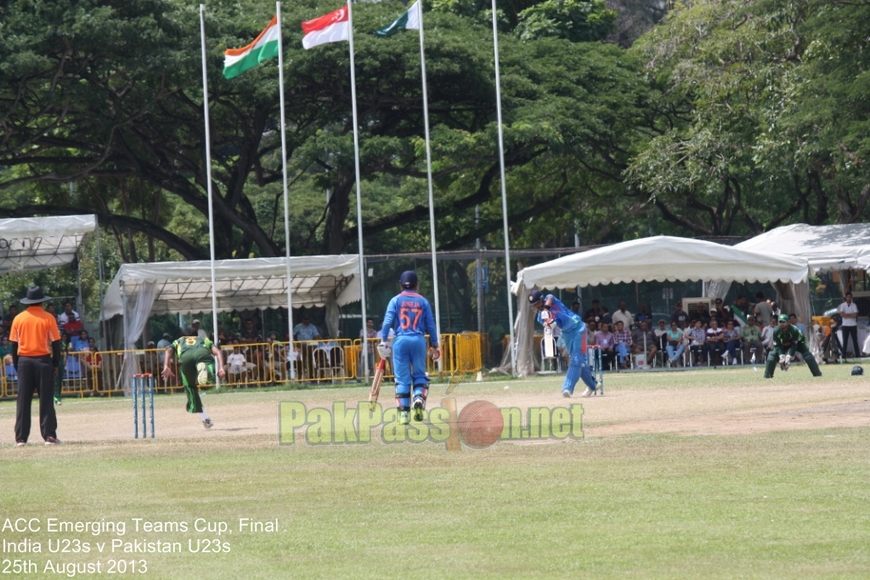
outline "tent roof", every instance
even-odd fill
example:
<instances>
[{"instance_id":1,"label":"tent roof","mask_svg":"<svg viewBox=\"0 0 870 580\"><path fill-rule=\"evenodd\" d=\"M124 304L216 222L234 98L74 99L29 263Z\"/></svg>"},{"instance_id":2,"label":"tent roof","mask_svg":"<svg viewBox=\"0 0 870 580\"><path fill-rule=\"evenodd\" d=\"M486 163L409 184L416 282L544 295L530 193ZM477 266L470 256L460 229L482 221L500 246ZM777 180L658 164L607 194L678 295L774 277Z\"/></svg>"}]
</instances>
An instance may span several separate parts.
<instances>
[{"instance_id":1,"label":"tent roof","mask_svg":"<svg viewBox=\"0 0 870 580\"><path fill-rule=\"evenodd\" d=\"M96 230L96 215L74 215L68 216L0 219L0 275L11 271L36 270L64 265L72 262L85 234Z\"/></svg>"},{"instance_id":2,"label":"tent roof","mask_svg":"<svg viewBox=\"0 0 870 580\"><path fill-rule=\"evenodd\" d=\"M519 272L517 280L529 288L568 288L626 282L695 280L765 282L786 281L799 282L806 279L808 272L806 260L790 256L771 255L694 239L665 236L656 236L634 240L563 257L527 268Z\"/></svg>"},{"instance_id":3,"label":"tent roof","mask_svg":"<svg viewBox=\"0 0 870 580\"><path fill-rule=\"evenodd\" d=\"M102 316L105 320L124 313L123 293L131 304L135 302L137 295L148 282L155 284L156 297L150 313L156 314L212 311L210 261L189 261L134 264L122 265L110 286L103 301ZM216 290L218 311L242 310L252 308L273 308L287 306L287 258L259 258L215 261ZM359 273L358 255L293 256L289 258L292 281L292 303L294 307L323 306L331 294L340 306L360 299L359 283L350 284Z\"/></svg>"},{"instance_id":4,"label":"tent roof","mask_svg":"<svg viewBox=\"0 0 870 580\"><path fill-rule=\"evenodd\" d=\"M809 260L809 266L813 272L854 268L870 270L870 224L860 223L822 226L812 226L805 224L795 224L776 228L737 245L738 248L762 252L768 252L774 249L777 253L803 257Z\"/></svg>"}]
</instances>

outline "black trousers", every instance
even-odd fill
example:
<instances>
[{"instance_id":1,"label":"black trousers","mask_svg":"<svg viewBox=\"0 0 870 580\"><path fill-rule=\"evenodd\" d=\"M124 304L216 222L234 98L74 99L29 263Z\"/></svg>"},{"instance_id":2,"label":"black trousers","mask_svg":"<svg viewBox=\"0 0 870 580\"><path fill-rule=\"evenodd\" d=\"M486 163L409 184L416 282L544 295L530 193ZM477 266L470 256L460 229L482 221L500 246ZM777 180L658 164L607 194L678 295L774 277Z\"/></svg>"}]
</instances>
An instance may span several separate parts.
<instances>
[{"instance_id":1,"label":"black trousers","mask_svg":"<svg viewBox=\"0 0 870 580\"><path fill-rule=\"evenodd\" d=\"M31 429L31 411L33 395L35 391L39 396L40 431L43 439L50 437L56 438L57 420L53 401L54 383L54 369L51 356L33 357L27 357L21 356L19 360L18 369L18 392L16 414L15 433L16 441L28 441Z\"/></svg>"},{"instance_id":2,"label":"black trousers","mask_svg":"<svg viewBox=\"0 0 870 580\"><path fill-rule=\"evenodd\" d=\"M842 354L845 359L848 349L849 337L852 338L854 349L854 357L860 357L863 344L859 348L858 341L857 326L842 326L843 342L842 346L843 350Z\"/></svg>"}]
</instances>

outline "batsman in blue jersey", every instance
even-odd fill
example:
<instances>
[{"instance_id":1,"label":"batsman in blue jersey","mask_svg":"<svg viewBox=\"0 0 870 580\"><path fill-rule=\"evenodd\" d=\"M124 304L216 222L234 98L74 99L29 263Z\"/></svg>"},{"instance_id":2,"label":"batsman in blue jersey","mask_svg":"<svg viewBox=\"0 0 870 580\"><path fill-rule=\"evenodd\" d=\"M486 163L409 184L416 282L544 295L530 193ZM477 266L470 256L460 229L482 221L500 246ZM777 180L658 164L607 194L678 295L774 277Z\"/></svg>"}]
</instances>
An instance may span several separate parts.
<instances>
[{"instance_id":1,"label":"batsman in blue jersey","mask_svg":"<svg viewBox=\"0 0 870 580\"><path fill-rule=\"evenodd\" d=\"M551 294L544 296L540 290L533 290L528 297L530 305L538 311L536 320L543 325L556 325L562 330L562 339L566 346L570 359L568 370L562 388L562 395L566 397L573 396L575 385L581 378L587 387L582 396L587 397L595 393L597 385L587 361L586 353L587 349L586 326L581 317L563 304L560 300Z\"/></svg>"},{"instance_id":2,"label":"batsman in blue jersey","mask_svg":"<svg viewBox=\"0 0 870 580\"><path fill-rule=\"evenodd\" d=\"M391 299L386 311L381 332L382 337L388 337L392 328L396 333L391 348L388 342L382 340L378 347L380 356L387 359L392 355L393 366L396 382L396 402L398 409L398 416L400 424L408 424L411 405L411 390L413 385L413 401L414 417L416 421L422 421L428 392L428 378L426 374L427 345L425 334L429 335L431 355L433 360L438 360L441 355L435 321L428 301L416 291L418 283L417 274L412 271L405 271L400 278L402 292Z\"/></svg>"}]
</instances>

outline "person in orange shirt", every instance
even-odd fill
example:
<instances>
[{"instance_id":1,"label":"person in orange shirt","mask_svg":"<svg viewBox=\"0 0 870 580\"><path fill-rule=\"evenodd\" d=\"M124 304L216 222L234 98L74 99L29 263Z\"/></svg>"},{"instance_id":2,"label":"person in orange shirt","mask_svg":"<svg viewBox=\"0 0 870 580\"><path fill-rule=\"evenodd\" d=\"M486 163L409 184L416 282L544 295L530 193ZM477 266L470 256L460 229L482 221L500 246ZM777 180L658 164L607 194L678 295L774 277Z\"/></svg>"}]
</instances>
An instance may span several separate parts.
<instances>
[{"instance_id":1,"label":"person in orange shirt","mask_svg":"<svg viewBox=\"0 0 870 580\"><path fill-rule=\"evenodd\" d=\"M50 300L37 285L28 289L26 297L19 302L27 306L26 310L17 315L13 321L9 336L12 347L13 363L18 373L18 390L15 428L16 446L25 446L31 431L31 408L34 391L39 395L40 431L46 445L55 445L61 443L57 436L57 420L53 401L54 377L59 370L60 360L60 337L56 320L42 308L41 303Z\"/></svg>"}]
</instances>

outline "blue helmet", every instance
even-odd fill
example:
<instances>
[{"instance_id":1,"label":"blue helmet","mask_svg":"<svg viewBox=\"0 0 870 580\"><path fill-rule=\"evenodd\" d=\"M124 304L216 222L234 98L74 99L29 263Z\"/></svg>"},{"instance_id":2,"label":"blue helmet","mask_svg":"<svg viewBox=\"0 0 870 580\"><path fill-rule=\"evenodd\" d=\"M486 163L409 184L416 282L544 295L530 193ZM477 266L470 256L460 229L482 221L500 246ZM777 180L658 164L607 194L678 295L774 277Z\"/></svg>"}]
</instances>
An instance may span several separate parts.
<instances>
[{"instance_id":1,"label":"blue helmet","mask_svg":"<svg viewBox=\"0 0 870 580\"><path fill-rule=\"evenodd\" d=\"M529 305L533 306L537 304L543 300L543 293L539 290L533 290L528 297Z\"/></svg>"},{"instance_id":2,"label":"blue helmet","mask_svg":"<svg viewBox=\"0 0 870 580\"><path fill-rule=\"evenodd\" d=\"M418 279L416 273L413 271L406 271L401 274L400 281L399 281L401 286L406 289L416 288L418 284Z\"/></svg>"}]
</instances>

